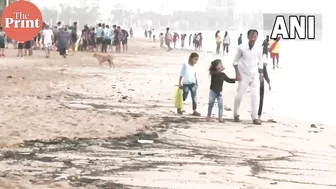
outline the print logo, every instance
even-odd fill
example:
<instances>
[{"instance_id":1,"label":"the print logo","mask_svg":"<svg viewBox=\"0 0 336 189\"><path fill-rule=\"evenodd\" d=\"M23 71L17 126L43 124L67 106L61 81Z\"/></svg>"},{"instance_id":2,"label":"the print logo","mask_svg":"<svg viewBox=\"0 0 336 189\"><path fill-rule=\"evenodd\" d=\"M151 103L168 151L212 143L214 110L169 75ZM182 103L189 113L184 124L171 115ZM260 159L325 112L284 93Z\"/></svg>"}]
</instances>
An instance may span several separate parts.
<instances>
[{"instance_id":1,"label":"the print logo","mask_svg":"<svg viewBox=\"0 0 336 189\"><path fill-rule=\"evenodd\" d=\"M1 20L1 24L6 34L12 39L18 41L27 41L33 39L40 31L42 27L42 16L41 12L37 7L37 6L30 2L26 1L17 1L12 3L7 7L4 10Z\"/></svg>"},{"instance_id":2,"label":"the print logo","mask_svg":"<svg viewBox=\"0 0 336 189\"><path fill-rule=\"evenodd\" d=\"M271 39L276 39L279 35L282 39L299 40L322 40L322 15L300 14L264 14L264 30L269 34Z\"/></svg>"}]
</instances>

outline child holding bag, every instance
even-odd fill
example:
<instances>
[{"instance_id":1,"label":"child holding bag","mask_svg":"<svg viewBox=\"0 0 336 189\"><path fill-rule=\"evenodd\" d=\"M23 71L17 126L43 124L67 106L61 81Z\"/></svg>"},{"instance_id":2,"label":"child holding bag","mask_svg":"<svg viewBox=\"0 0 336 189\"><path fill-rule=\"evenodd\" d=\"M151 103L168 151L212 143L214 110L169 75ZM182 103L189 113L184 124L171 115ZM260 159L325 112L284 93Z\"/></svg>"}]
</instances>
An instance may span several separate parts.
<instances>
[{"instance_id":1,"label":"child holding bag","mask_svg":"<svg viewBox=\"0 0 336 189\"><path fill-rule=\"evenodd\" d=\"M200 113L197 112L197 99L196 94L198 86L198 81L197 81L195 65L198 61L199 57L198 53L192 52L189 57L188 62L183 64L179 79L178 85L181 90L182 88L183 94L183 101L187 100L186 99L190 91L191 94L192 102L192 107L193 111L192 115L196 116L200 116ZM179 114L183 114L183 113L181 108L177 108L177 113Z\"/></svg>"}]
</instances>

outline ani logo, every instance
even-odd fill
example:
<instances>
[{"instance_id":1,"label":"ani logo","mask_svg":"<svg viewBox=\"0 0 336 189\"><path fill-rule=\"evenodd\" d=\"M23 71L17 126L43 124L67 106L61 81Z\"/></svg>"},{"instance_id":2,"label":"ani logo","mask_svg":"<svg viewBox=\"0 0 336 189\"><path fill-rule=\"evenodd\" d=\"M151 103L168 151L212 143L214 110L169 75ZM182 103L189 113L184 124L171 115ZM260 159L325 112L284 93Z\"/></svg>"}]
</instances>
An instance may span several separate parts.
<instances>
[{"instance_id":1,"label":"ani logo","mask_svg":"<svg viewBox=\"0 0 336 189\"><path fill-rule=\"evenodd\" d=\"M314 40L315 38L316 33L315 22L316 20L314 15L303 15L297 16L293 15L289 15L289 18L287 19L282 15L278 15L277 17L276 15L270 37L272 39L276 39L279 35L283 39L294 39L307 40L305 39Z\"/></svg>"}]
</instances>

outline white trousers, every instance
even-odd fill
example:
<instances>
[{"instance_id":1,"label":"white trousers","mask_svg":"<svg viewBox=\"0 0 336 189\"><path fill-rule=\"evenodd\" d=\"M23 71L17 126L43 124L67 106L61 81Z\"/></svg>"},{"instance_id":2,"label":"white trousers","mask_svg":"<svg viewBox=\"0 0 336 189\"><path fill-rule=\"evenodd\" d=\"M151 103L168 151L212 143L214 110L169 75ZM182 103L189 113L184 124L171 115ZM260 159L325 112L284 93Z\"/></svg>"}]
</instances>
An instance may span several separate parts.
<instances>
[{"instance_id":1,"label":"white trousers","mask_svg":"<svg viewBox=\"0 0 336 189\"><path fill-rule=\"evenodd\" d=\"M258 112L260 97L260 81L259 77L257 77L250 80L243 80L239 81L238 85L237 94L234 101L234 109L233 114L234 112L234 117L238 115L239 115L239 110L241 103L242 99L248 88L250 88L251 100L251 107L252 105L251 111L251 115L253 120L258 118Z\"/></svg>"}]
</instances>

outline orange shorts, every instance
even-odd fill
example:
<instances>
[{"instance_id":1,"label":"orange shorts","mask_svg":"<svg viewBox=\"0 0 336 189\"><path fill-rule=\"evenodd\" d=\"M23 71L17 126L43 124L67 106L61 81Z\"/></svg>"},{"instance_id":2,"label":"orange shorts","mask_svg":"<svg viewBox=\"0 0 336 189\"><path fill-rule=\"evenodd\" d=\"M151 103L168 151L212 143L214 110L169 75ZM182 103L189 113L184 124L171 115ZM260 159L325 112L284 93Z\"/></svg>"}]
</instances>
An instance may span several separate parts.
<instances>
[{"instance_id":1,"label":"orange shorts","mask_svg":"<svg viewBox=\"0 0 336 189\"><path fill-rule=\"evenodd\" d=\"M279 53L269 53L271 54L271 58L275 59L273 58L279 58Z\"/></svg>"}]
</instances>

